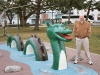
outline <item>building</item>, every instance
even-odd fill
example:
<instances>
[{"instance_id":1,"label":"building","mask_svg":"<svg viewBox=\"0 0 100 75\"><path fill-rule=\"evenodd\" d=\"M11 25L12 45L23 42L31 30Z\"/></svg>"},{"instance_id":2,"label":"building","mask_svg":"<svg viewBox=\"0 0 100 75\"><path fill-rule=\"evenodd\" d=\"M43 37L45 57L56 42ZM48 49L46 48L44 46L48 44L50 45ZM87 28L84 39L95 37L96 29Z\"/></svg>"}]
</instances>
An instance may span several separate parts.
<instances>
[{"instance_id":1,"label":"building","mask_svg":"<svg viewBox=\"0 0 100 75\"><path fill-rule=\"evenodd\" d=\"M51 11L46 11L46 13L44 13L40 14L40 19L39 23L42 24L44 20L47 20L47 22L51 22L52 18L55 22L59 22L62 17L63 14L59 11L53 11L49 10ZM91 10L89 15L92 15L94 18L94 22L100 22L100 11L99 11L95 9L96 10L91 11L93 10ZM87 13L87 9L79 10L75 9L71 11L71 14L76 15L82 14L86 15ZM35 24L36 14L31 15L27 20L27 23L30 24ZM16 24L14 25L19 24L19 19L17 15L15 13L13 20L12 19L12 24ZM9 21L7 18L7 23L9 23Z\"/></svg>"},{"instance_id":2,"label":"building","mask_svg":"<svg viewBox=\"0 0 100 75\"><path fill-rule=\"evenodd\" d=\"M95 10L92 11L91 9L89 15L92 15L94 18L94 22L96 22L100 21L100 11L99 11L95 9ZM86 15L88 10L86 9L80 10L74 9L73 12L74 15L81 14L82 14Z\"/></svg>"}]
</instances>

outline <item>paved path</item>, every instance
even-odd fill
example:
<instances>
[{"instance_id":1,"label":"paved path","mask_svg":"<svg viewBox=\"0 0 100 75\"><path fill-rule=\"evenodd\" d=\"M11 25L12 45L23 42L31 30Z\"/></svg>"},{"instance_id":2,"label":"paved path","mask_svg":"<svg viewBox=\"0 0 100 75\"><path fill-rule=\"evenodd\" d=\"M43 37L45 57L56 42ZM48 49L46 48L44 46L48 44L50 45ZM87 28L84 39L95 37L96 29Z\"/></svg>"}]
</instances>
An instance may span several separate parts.
<instances>
[{"instance_id":1,"label":"paved path","mask_svg":"<svg viewBox=\"0 0 100 75\"><path fill-rule=\"evenodd\" d=\"M3 56L0 58L0 75L33 75L31 71L31 70L30 66L26 65L26 64L15 61L10 58L10 52L4 50L0 50L0 54ZM4 70L6 67L7 66L12 66L10 65L15 65L23 67L21 68L23 69L19 72L9 73L5 73ZM0 44L5 44L7 42L0 42Z\"/></svg>"},{"instance_id":2,"label":"paved path","mask_svg":"<svg viewBox=\"0 0 100 75\"><path fill-rule=\"evenodd\" d=\"M0 53L4 56L0 58L0 75L1 75L2 72L2 75L24 75L22 74L27 75L32 75L30 68L28 65L14 61L9 58L10 53L2 50L0 50ZM97 75L100 75L100 55L95 54L91 53L91 57L93 62L93 65L89 65L87 62L84 51L83 52L82 50L81 55L84 60L81 61L77 64L82 65L88 67L94 70L99 74ZM16 64L19 65L23 67L23 70L22 71L17 73L18 72L14 73L10 73L12 74L8 73L10 74L6 73L8 74L4 73L4 70L5 66L10 65L12 64ZM71 59L74 55L75 57L75 54L76 50L71 48L66 48L67 56L67 58L68 62L72 62L73 63L73 61L71 61ZM46 47L50 48L48 49L50 50L47 50L48 53L52 53L52 51L51 47L49 43L45 43ZM0 44L7 43L5 42L0 42ZM1 58L5 58L5 60L3 59Z\"/></svg>"},{"instance_id":3,"label":"paved path","mask_svg":"<svg viewBox=\"0 0 100 75\"><path fill-rule=\"evenodd\" d=\"M97 75L100 75L100 55L95 54L91 53L91 57L93 62L93 65L89 65L87 60L85 56L85 52L83 50L81 53L81 56L84 60L81 61L77 64L82 65L88 67L94 70L99 74ZM71 61L72 57L76 55L75 54L76 50L71 48L66 48L67 56L67 58L68 62L72 62L73 64L73 61ZM44 43L49 47L51 48L47 51L50 53L52 53L52 50L49 43Z\"/></svg>"}]
</instances>

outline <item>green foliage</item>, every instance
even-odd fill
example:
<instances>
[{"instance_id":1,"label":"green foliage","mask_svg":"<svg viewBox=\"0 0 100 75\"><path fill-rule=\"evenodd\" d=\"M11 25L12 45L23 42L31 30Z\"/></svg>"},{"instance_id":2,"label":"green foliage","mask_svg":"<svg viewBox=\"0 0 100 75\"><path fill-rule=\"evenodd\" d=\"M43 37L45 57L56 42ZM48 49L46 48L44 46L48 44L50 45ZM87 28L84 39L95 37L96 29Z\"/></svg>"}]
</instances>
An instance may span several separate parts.
<instances>
[{"instance_id":1,"label":"green foliage","mask_svg":"<svg viewBox=\"0 0 100 75\"><path fill-rule=\"evenodd\" d=\"M97 8L100 12L100 1L99 1L94 4L95 8L96 10Z\"/></svg>"},{"instance_id":2,"label":"green foliage","mask_svg":"<svg viewBox=\"0 0 100 75\"><path fill-rule=\"evenodd\" d=\"M80 10L82 9L91 8L90 11L92 8L94 6L92 5L91 5L90 1L94 1L92 0L89 1L85 0L37 0L33 2L30 0L11 0L7 0L7 2L4 2L4 0L0 0L0 10L3 11L5 9L9 9L7 13L9 14L12 13L17 13L15 14L19 15L20 20L21 24L20 22L21 25L26 25L26 22L24 21L28 21L27 20L32 14L36 14L36 22L35 26L36 24L38 28L39 22L39 15L42 13L47 11L48 10L57 10L63 12L61 13L65 13L65 14L70 12L71 10L76 9ZM100 0L98 3L94 5L95 7L96 5L96 9L100 10ZM85 3L83 2L88 1ZM11 2L11 1L12 1L12 5ZM36 29L38 29L37 27ZM41 12L42 11L44 12ZM89 12L88 13L89 15Z\"/></svg>"},{"instance_id":3,"label":"green foliage","mask_svg":"<svg viewBox=\"0 0 100 75\"><path fill-rule=\"evenodd\" d=\"M3 11L4 6L3 3L4 5L4 0L0 0L0 11Z\"/></svg>"}]
</instances>

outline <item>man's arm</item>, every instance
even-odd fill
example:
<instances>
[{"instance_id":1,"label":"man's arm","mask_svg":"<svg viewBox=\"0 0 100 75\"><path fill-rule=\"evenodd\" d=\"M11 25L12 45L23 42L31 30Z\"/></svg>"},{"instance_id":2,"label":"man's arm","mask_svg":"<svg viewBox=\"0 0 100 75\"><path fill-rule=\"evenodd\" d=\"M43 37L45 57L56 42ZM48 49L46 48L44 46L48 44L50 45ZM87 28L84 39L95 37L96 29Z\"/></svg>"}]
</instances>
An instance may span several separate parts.
<instances>
[{"instance_id":1,"label":"man's arm","mask_svg":"<svg viewBox=\"0 0 100 75\"><path fill-rule=\"evenodd\" d=\"M89 38L91 34L91 27L90 23L88 23L88 27L87 36Z\"/></svg>"}]
</instances>

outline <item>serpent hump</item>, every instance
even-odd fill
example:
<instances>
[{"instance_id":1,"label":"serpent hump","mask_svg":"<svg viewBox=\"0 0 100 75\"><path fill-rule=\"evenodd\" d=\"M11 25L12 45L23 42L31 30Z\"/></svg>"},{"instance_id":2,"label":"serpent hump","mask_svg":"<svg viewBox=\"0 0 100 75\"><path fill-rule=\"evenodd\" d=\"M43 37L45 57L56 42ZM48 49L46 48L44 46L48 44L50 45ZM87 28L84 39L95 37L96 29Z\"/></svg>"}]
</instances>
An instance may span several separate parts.
<instances>
[{"instance_id":1,"label":"serpent hump","mask_svg":"<svg viewBox=\"0 0 100 75\"><path fill-rule=\"evenodd\" d=\"M31 54L35 54L35 57L37 61L43 61L48 60L47 51L41 39L39 38L35 35L31 35L31 37L29 37L29 38L26 42L24 48L24 54L26 55Z\"/></svg>"},{"instance_id":2,"label":"serpent hump","mask_svg":"<svg viewBox=\"0 0 100 75\"><path fill-rule=\"evenodd\" d=\"M23 51L24 45L23 41L19 35L17 34L11 38L11 42L10 47L13 48L17 48L18 50L19 51Z\"/></svg>"}]
</instances>

